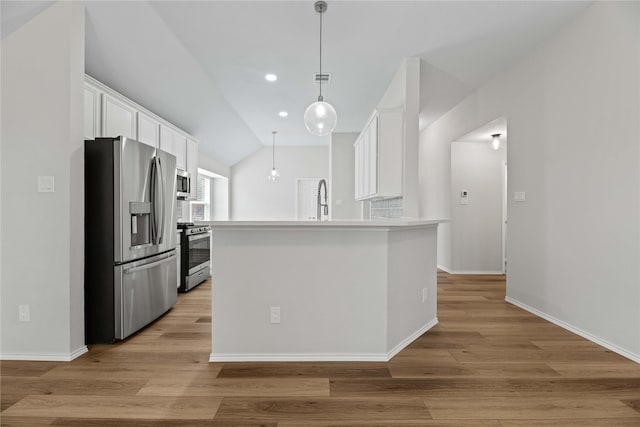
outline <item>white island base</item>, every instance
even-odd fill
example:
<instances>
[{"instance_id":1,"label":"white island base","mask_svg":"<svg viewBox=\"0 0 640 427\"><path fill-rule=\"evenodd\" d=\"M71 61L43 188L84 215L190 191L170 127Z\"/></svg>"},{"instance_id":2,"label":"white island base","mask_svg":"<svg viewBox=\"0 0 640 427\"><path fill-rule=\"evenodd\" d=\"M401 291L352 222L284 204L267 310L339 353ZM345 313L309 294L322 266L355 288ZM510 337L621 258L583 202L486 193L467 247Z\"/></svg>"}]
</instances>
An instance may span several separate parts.
<instances>
[{"instance_id":1,"label":"white island base","mask_svg":"<svg viewBox=\"0 0 640 427\"><path fill-rule=\"evenodd\" d=\"M436 259L437 221L371 222L210 222L213 228L212 249L213 270L212 285L212 362L245 361L388 361L398 352L437 323L436 306ZM280 323L272 323L272 308L280 308Z\"/></svg>"}]
</instances>

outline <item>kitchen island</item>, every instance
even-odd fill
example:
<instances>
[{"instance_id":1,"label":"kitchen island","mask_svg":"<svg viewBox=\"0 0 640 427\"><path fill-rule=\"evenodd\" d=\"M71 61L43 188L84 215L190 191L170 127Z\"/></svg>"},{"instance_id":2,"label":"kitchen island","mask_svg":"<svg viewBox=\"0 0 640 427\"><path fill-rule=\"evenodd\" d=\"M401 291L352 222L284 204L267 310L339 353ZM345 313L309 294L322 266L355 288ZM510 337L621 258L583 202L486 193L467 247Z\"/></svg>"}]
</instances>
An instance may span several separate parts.
<instances>
[{"instance_id":1,"label":"kitchen island","mask_svg":"<svg viewBox=\"0 0 640 427\"><path fill-rule=\"evenodd\" d=\"M437 323L436 306L436 262L437 220L397 221L336 221L314 222L292 221L222 221L205 222L212 226L212 345L210 361L386 361Z\"/></svg>"}]
</instances>

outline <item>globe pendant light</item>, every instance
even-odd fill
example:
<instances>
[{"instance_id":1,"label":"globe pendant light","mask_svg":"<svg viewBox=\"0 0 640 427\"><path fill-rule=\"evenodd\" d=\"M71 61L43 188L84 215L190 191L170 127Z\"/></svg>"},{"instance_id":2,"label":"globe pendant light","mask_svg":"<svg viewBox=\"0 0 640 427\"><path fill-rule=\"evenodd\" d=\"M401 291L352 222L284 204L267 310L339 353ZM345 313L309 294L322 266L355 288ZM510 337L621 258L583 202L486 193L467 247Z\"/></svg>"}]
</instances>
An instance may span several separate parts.
<instances>
[{"instance_id":1,"label":"globe pendant light","mask_svg":"<svg viewBox=\"0 0 640 427\"><path fill-rule=\"evenodd\" d=\"M275 136L277 133L277 131L272 131L273 138L272 145L272 168L267 177L267 178L270 182L274 182L277 181L280 175L279 174L275 167Z\"/></svg>"},{"instance_id":2,"label":"globe pendant light","mask_svg":"<svg viewBox=\"0 0 640 427\"><path fill-rule=\"evenodd\" d=\"M323 100L322 91L322 78L319 78L319 93L318 100L310 105L306 110L304 116L305 126L310 133L315 136L325 136L330 134L335 128L337 121L337 115L335 110L332 105ZM320 67L319 75L322 77L322 16L327 9L327 3L321 0L315 2L314 7L315 11L319 13L320 19Z\"/></svg>"}]
</instances>

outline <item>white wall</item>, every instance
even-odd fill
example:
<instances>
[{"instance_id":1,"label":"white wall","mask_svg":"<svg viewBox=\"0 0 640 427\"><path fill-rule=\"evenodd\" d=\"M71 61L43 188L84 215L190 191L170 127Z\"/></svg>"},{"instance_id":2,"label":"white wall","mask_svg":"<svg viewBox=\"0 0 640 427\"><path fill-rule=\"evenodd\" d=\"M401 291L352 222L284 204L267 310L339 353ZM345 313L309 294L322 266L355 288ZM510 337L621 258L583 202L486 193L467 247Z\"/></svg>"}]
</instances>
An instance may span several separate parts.
<instances>
[{"instance_id":1,"label":"white wall","mask_svg":"<svg viewBox=\"0 0 640 427\"><path fill-rule=\"evenodd\" d=\"M203 153L202 150L199 150L198 157L198 167L228 178L230 175L230 167L218 160Z\"/></svg>"},{"instance_id":2,"label":"white wall","mask_svg":"<svg viewBox=\"0 0 640 427\"><path fill-rule=\"evenodd\" d=\"M2 40L1 89L2 190L1 331L1 358L9 359L69 360L84 352L83 251L84 229L83 158L84 5L79 2L57 2ZM38 175L53 176L55 180L55 193L38 193L36 185ZM30 305L31 322L18 322L18 305Z\"/></svg>"},{"instance_id":3,"label":"white wall","mask_svg":"<svg viewBox=\"0 0 640 427\"><path fill-rule=\"evenodd\" d=\"M420 156L421 212L423 216L440 216L448 211L447 171L441 165L450 163L446 153L450 142L497 117L506 117L508 121L509 202L508 207L509 225L507 239L508 261L507 294L508 298L640 362L640 207L640 100L639 63L640 41L640 3L596 2L553 38L513 67L503 72L422 132ZM526 191L527 202L513 203L513 191ZM444 174L431 179L437 170Z\"/></svg>"},{"instance_id":4,"label":"white wall","mask_svg":"<svg viewBox=\"0 0 640 427\"><path fill-rule=\"evenodd\" d=\"M359 133L334 133L331 135L330 150L330 177L329 181L330 195L330 215L333 220L360 219L362 210L361 203L355 200L355 151L353 145Z\"/></svg>"},{"instance_id":5,"label":"white wall","mask_svg":"<svg viewBox=\"0 0 640 427\"><path fill-rule=\"evenodd\" d=\"M503 138L501 146L498 150L494 150L489 143L465 142L452 142L451 147L451 187L452 215L451 229L452 233L451 248L452 252L451 257L452 272L460 274L469 273L502 273L502 223L503 165L506 160L505 138ZM460 203L460 191L468 191L468 204L464 205Z\"/></svg>"},{"instance_id":6,"label":"white wall","mask_svg":"<svg viewBox=\"0 0 640 427\"><path fill-rule=\"evenodd\" d=\"M236 220L296 220L296 178L329 178L329 152L327 146L300 147L296 146L280 146L276 144L275 155L275 167L280 173L280 179L274 183L267 180L267 176L272 167L272 148L266 146L231 167L230 187L231 219ZM329 195L333 190L329 188Z\"/></svg>"},{"instance_id":7,"label":"white wall","mask_svg":"<svg viewBox=\"0 0 640 427\"><path fill-rule=\"evenodd\" d=\"M229 180L226 178L213 178L212 181L211 191L212 195L211 197L212 203L211 220L229 220Z\"/></svg>"}]
</instances>

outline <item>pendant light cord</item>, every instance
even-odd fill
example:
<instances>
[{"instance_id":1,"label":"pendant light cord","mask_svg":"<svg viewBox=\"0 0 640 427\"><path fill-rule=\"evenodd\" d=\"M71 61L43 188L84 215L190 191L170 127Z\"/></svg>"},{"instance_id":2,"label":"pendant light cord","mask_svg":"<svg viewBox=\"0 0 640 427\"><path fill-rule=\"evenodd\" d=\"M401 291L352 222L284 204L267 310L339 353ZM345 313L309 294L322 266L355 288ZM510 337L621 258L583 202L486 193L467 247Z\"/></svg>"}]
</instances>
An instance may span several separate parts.
<instances>
[{"instance_id":1,"label":"pendant light cord","mask_svg":"<svg viewBox=\"0 0 640 427\"><path fill-rule=\"evenodd\" d=\"M322 17L323 13L321 12L319 13L320 17L320 41L319 45L320 49L319 50L320 54L319 61L320 68L319 77L319 101L323 100L322 95L322 78L323 80L322 71Z\"/></svg>"},{"instance_id":2,"label":"pendant light cord","mask_svg":"<svg viewBox=\"0 0 640 427\"><path fill-rule=\"evenodd\" d=\"M275 137L276 131L273 131L272 133L273 137L272 142L272 170L276 169L275 168Z\"/></svg>"}]
</instances>

